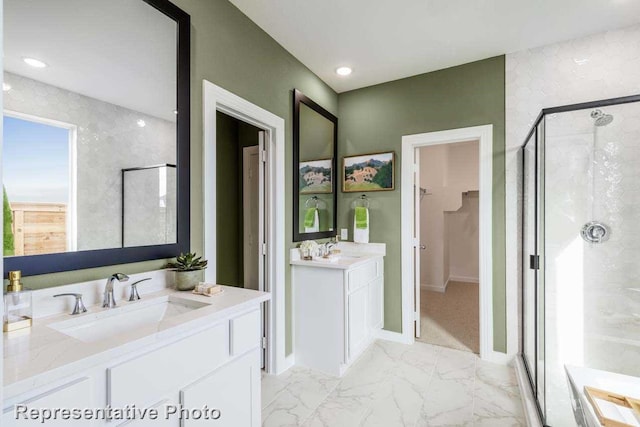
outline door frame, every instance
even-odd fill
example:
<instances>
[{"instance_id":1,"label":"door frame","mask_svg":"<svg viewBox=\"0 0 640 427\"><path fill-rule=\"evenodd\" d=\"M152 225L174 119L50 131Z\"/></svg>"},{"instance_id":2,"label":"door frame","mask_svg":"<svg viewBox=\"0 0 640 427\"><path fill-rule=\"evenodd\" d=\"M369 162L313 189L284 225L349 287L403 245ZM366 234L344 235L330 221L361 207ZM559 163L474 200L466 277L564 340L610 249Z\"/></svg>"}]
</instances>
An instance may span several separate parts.
<instances>
[{"instance_id":1,"label":"door frame","mask_svg":"<svg viewBox=\"0 0 640 427\"><path fill-rule=\"evenodd\" d=\"M280 374L288 368L285 353L285 232L285 124L284 119L206 80L203 80L203 191L204 256L213 261L205 271L205 281L216 283L216 168L216 112L221 112L266 131L265 146L266 157L265 180L265 213L267 256L265 268L265 291L271 293L271 299L266 302L267 312L267 363L265 367L266 372L272 374Z\"/></svg>"},{"instance_id":2,"label":"door frame","mask_svg":"<svg viewBox=\"0 0 640 427\"><path fill-rule=\"evenodd\" d=\"M403 341L412 344L415 340L414 325L416 315L415 308L414 259L413 255L414 249L414 178L416 149L422 147L468 141L479 141L480 150L479 181L480 198L479 221L479 268L480 283L479 288L480 358L504 364L511 359L505 354L493 350L493 321L494 317L493 302L492 210L493 162L493 125L478 126L402 136L401 196L401 235L402 303Z\"/></svg>"}]
</instances>

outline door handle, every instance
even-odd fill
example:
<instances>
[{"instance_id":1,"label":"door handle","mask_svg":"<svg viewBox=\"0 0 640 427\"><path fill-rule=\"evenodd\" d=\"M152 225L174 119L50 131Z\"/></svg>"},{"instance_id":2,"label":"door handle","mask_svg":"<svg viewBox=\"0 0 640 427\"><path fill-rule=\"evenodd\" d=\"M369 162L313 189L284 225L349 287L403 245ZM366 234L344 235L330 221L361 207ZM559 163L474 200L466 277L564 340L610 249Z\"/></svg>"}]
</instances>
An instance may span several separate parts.
<instances>
[{"instance_id":1,"label":"door handle","mask_svg":"<svg viewBox=\"0 0 640 427\"><path fill-rule=\"evenodd\" d=\"M420 250L426 250L426 245L421 245L419 246Z\"/></svg>"}]
</instances>

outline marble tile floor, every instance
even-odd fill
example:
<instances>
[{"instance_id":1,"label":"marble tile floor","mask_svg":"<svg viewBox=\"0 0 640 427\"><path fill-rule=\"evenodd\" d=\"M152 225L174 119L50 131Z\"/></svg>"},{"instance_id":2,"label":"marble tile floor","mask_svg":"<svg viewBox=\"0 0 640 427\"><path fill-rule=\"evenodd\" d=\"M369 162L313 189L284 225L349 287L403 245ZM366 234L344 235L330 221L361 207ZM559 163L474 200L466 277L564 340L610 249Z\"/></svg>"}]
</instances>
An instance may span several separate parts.
<instances>
[{"instance_id":1,"label":"marble tile floor","mask_svg":"<svg viewBox=\"0 0 640 427\"><path fill-rule=\"evenodd\" d=\"M497 365L482 361L473 353L417 342L413 346L385 341L376 341L349 370L343 378L335 378L306 368L295 366L280 376L262 375L262 419L264 427L289 426L327 427L376 426L384 427L461 426L526 426L515 372L512 367Z\"/></svg>"}]
</instances>

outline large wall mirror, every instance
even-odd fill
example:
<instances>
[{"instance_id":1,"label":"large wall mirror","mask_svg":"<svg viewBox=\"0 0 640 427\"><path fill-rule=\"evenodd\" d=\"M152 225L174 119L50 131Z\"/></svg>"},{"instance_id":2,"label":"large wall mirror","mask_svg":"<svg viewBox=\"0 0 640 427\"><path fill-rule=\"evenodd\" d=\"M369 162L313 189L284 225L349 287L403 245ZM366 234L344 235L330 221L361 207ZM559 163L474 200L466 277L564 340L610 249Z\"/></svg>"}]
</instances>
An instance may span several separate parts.
<instances>
[{"instance_id":1,"label":"large wall mirror","mask_svg":"<svg viewBox=\"0 0 640 427\"><path fill-rule=\"evenodd\" d=\"M336 235L337 211L337 179L339 175L337 169L337 118L298 90L294 90L294 127L293 165L294 175L293 192L294 198L293 202L294 210L293 215L294 241L332 237Z\"/></svg>"},{"instance_id":2,"label":"large wall mirror","mask_svg":"<svg viewBox=\"0 0 640 427\"><path fill-rule=\"evenodd\" d=\"M172 257L189 249L189 95L190 29L189 16L167 0L4 0L3 145L4 271L18 269L29 275Z\"/></svg>"}]
</instances>

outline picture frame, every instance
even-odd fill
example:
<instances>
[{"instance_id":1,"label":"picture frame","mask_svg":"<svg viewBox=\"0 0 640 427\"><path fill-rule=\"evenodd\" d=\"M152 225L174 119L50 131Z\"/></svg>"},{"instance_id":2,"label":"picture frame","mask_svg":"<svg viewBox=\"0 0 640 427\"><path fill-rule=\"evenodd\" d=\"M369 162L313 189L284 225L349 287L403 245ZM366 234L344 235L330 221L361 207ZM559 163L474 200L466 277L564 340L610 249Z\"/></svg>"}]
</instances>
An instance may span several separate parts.
<instances>
[{"instance_id":1,"label":"picture frame","mask_svg":"<svg viewBox=\"0 0 640 427\"><path fill-rule=\"evenodd\" d=\"M298 175L299 173L299 194L330 194L333 190L333 159L319 159L299 162Z\"/></svg>"},{"instance_id":2,"label":"picture frame","mask_svg":"<svg viewBox=\"0 0 640 427\"><path fill-rule=\"evenodd\" d=\"M350 156L343 157L342 183L342 192L362 192L385 191L391 191L395 190L395 151L373 153L361 154Z\"/></svg>"}]
</instances>

